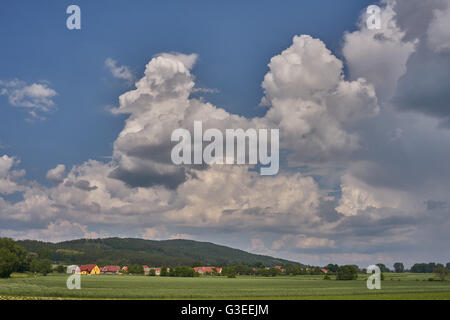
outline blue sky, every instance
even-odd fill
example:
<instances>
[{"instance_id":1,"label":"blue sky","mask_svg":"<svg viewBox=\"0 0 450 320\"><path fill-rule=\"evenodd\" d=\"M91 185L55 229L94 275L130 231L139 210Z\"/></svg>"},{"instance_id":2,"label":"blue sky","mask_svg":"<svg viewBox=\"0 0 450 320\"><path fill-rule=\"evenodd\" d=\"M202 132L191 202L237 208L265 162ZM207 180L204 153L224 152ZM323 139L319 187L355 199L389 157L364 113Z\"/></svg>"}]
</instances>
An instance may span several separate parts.
<instances>
[{"instance_id":1,"label":"blue sky","mask_svg":"<svg viewBox=\"0 0 450 320\"><path fill-rule=\"evenodd\" d=\"M363 264L428 261L447 262L450 221L450 148L450 77L450 30L446 27L450 14L450 0L430 0L425 7L422 0L337 1L333 0L311 1L20 1L7 0L0 3L0 236L56 241L84 237L130 236L151 239L183 238L208 241L312 264L343 263ZM180 126L189 127L200 118L207 128L263 127L280 129L281 166L277 176L260 177L251 166L176 167L170 160L170 132ZM66 29L66 8L73 3L81 7L81 30ZM367 27L367 5L380 5L380 30Z\"/></svg>"},{"instance_id":2,"label":"blue sky","mask_svg":"<svg viewBox=\"0 0 450 320\"><path fill-rule=\"evenodd\" d=\"M200 57L194 69L198 86L218 89L217 93L204 95L207 100L231 112L248 116L260 115L266 111L258 107L262 94L261 84L270 58L287 47L295 34L309 34L322 39L330 49L339 48L343 31L355 29L355 19L369 1L350 1L340 2L331 1L283 1L282 5L277 1L135 1L131 3L126 1L4 1L0 15L0 36L3 48L0 52L1 79L20 79L28 83L46 79L59 95L54 99L57 109L45 121L25 122L26 112L20 108L9 108L6 96L0 96L2 115L0 119L0 142L5 146L3 150L20 158L29 178L45 184L45 173L59 163L73 165L92 158L99 160L111 154L113 142L123 126L123 117L113 116L105 110L108 106L117 106L118 96L129 88L125 82L113 78L103 63L108 56L129 67L137 77L142 75L145 65L154 55L163 52L197 53ZM66 9L71 4L78 4L82 11L82 31L70 31L65 27Z\"/></svg>"}]
</instances>

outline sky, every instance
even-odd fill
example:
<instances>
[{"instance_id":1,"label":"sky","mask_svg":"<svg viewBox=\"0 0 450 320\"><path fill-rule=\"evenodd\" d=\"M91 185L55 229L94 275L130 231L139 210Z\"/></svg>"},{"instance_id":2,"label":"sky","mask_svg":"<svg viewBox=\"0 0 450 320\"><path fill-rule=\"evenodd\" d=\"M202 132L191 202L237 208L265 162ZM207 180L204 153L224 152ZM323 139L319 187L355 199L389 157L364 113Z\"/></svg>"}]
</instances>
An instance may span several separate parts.
<instances>
[{"instance_id":1,"label":"sky","mask_svg":"<svg viewBox=\"0 0 450 320\"><path fill-rule=\"evenodd\" d=\"M118 236L161 240L180 238L211 242L315 265L352 263L364 267L376 263L450 262L450 214L448 206L450 186L450 78L450 0L432 0L425 4L419 0L345 1L135 1L7 1L0 3L0 236L50 241ZM214 165L202 168L175 166L170 160L170 133L181 125L189 129L199 119L208 128L275 128L280 130L281 168L276 176L261 177L250 165ZM67 6L74 4L81 8L81 30L69 30L66 26ZM381 8L381 29L368 29L366 8L374 3Z\"/></svg>"}]
</instances>

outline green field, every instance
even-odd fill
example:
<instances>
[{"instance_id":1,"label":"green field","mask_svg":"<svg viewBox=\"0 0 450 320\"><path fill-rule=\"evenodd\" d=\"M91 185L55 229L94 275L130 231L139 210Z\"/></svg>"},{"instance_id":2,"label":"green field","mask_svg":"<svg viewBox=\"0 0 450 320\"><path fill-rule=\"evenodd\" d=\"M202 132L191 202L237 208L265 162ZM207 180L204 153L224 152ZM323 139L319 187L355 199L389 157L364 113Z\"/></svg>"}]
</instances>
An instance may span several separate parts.
<instances>
[{"instance_id":1,"label":"green field","mask_svg":"<svg viewBox=\"0 0 450 320\"><path fill-rule=\"evenodd\" d=\"M243 276L232 279L221 277L182 278L115 275L81 276L81 290L67 290L66 285L67 275L53 274L46 276L35 276L15 275L8 279L0 279L0 299L26 298L30 299L49 298L116 299L446 299L450 299L450 281L427 281L434 275L428 274L406 274L386 274L380 290L370 290L366 288L365 276L360 276L360 280L348 281L324 280L321 276L281 276L272 278Z\"/></svg>"}]
</instances>

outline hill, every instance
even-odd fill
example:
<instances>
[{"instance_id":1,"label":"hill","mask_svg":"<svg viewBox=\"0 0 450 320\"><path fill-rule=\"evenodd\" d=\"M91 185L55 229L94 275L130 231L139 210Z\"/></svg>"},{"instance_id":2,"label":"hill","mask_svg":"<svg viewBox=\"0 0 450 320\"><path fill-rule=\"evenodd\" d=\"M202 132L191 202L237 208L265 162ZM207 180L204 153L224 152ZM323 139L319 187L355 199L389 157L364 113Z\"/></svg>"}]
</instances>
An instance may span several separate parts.
<instances>
[{"instance_id":1,"label":"hill","mask_svg":"<svg viewBox=\"0 0 450 320\"><path fill-rule=\"evenodd\" d=\"M239 263L250 265L262 264L269 267L284 264L295 264L296 262L275 258L268 256L252 254L241 250L206 242L201 242L189 240L164 240L160 241L129 238L107 238L103 239L81 239L54 243L31 240L18 241L27 251L37 253L45 249L50 252L51 259L54 263L71 264L80 264L95 263L99 265L115 265L146 264L152 266L160 266L191 265L196 262L206 265L223 265Z\"/></svg>"}]
</instances>

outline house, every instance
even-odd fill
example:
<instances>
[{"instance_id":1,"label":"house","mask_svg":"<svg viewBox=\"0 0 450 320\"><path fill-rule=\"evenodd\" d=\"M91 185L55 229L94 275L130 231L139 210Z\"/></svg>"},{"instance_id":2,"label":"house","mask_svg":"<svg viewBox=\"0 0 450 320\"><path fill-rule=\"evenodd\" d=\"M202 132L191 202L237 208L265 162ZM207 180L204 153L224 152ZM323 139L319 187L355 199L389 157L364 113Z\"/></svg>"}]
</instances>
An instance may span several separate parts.
<instances>
[{"instance_id":1,"label":"house","mask_svg":"<svg viewBox=\"0 0 450 320\"><path fill-rule=\"evenodd\" d=\"M149 266L145 265L143 265L144 274L147 275L149 275L151 268Z\"/></svg>"},{"instance_id":2,"label":"house","mask_svg":"<svg viewBox=\"0 0 450 320\"><path fill-rule=\"evenodd\" d=\"M112 265L113 266L105 266L101 268L101 273L104 274L118 274L120 271L121 270L120 266L116 266Z\"/></svg>"},{"instance_id":3,"label":"house","mask_svg":"<svg viewBox=\"0 0 450 320\"><path fill-rule=\"evenodd\" d=\"M327 274L328 272L328 270L323 268L322 268L319 270L323 273Z\"/></svg>"},{"instance_id":4,"label":"house","mask_svg":"<svg viewBox=\"0 0 450 320\"><path fill-rule=\"evenodd\" d=\"M279 270L283 273L287 272L286 271L286 269L282 268L283 267L278 265L273 267L278 270Z\"/></svg>"},{"instance_id":5,"label":"house","mask_svg":"<svg viewBox=\"0 0 450 320\"><path fill-rule=\"evenodd\" d=\"M160 276L161 274L161 268L149 268L149 274L151 270L154 270L156 276Z\"/></svg>"},{"instance_id":6,"label":"house","mask_svg":"<svg viewBox=\"0 0 450 320\"><path fill-rule=\"evenodd\" d=\"M88 265L84 265L78 266L82 275L97 275L101 273L101 271L99 267L95 264L86 264Z\"/></svg>"},{"instance_id":7,"label":"house","mask_svg":"<svg viewBox=\"0 0 450 320\"><path fill-rule=\"evenodd\" d=\"M79 274L81 272L79 267L76 265L71 265L67 267L66 272L66 273L71 274L75 274L75 273Z\"/></svg>"},{"instance_id":8,"label":"house","mask_svg":"<svg viewBox=\"0 0 450 320\"><path fill-rule=\"evenodd\" d=\"M217 272L217 273L221 274L222 270L222 268L218 267L193 267L194 271L200 274L211 273Z\"/></svg>"},{"instance_id":9,"label":"house","mask_svg":"<svg viewBox=\"0 0 450 320\"><path fill-rule=\"evenodd\" d=\"M128 267L127 266L123 266L121 270L123 271L121 272L128 272Z\"/></svg>"}]
</instances>

